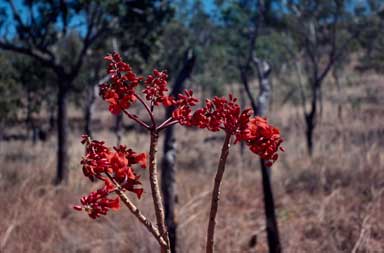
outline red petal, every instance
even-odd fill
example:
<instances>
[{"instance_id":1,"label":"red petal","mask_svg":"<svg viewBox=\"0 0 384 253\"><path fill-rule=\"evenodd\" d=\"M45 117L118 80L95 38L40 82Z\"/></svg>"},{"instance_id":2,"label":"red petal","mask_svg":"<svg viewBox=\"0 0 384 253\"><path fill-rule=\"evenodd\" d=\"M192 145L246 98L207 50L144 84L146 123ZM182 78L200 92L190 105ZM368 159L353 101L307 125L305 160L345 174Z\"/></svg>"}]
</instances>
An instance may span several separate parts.
<instances>
[{"instance_id":1,"label":"red petal","mask_svg":"<svg viewBox=\"0 0 384 253\"><path fill-rule=\"evenodd\" d=\"M74 209L78 211L82 211L82 206L78 205L74 205L73 208Z\"/></svg>"},{"instance_id":2,"label":"red petal","mask_svg":"<svg viewBox=\"0 0 384 253\"><path fill-rule=\"evenodd\" d=\"M138 155L135 158L136 163L138 163L141 167L142 168L146 168L147 157L146 153L142 153Z\"/></svg>"}]
</instances>

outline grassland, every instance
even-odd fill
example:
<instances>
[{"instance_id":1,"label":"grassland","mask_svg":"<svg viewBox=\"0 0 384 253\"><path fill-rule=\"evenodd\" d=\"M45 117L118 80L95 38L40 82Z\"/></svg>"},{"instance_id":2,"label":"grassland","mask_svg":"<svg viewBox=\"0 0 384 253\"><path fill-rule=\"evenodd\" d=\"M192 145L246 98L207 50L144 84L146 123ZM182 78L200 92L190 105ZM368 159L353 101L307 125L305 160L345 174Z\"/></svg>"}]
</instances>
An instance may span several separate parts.
<instances>
[{"instance_id":1,"label":"grassland","mask_svg":"<svg viewBox=\"0 0 384 253\"><path fill-rule=\"evenodd\" d=\"M282 106L278 99L274 99L270 115L271 122L280 128L286 140L284 146L286 150L274 166L272 173L281 237L285 253L313 252L384 252L384 77L365 75L340 93L330 90L325 92L322 113L315 135L315 153L312 159L308 157L304 140L304 127L301 107L288 104ZM52 186L56 163L55 158L56 147L54 135L45 142L15 141L0 142L0 252L8 253L25 252L96 252L157 252L157 243L125 208L111 214L96 221L89 219L85 213L76 212L70 207L94 186L83 177L79 163L84 150L78 141L81 131L78 123L81 112L72 108L71 114L70 157L71 170L69 184L57 187ZM217 252L267 252L260 175L257 159L247 150L242 154L238 145L232 148L224 181L217 226ZM178 128L177 175L178 200L177 213L179 244L180 252L199 252L203 251L209 204L210 192L221 142L219 134ZM109 145L115 144L115 138L111 130L114 119L105 111L105 106L100 104L96 108L94 138L106 140ZM147 136L134 130L124 131L123 142L139 151L147 150ZM149 217L154 218L148 182L144 181L145 193L143 199L135 202ZM8 131L22 131L21 127L16 127ZM147 177L147 171L142 171L143 177Z\"/></svg>"}]
</instances>

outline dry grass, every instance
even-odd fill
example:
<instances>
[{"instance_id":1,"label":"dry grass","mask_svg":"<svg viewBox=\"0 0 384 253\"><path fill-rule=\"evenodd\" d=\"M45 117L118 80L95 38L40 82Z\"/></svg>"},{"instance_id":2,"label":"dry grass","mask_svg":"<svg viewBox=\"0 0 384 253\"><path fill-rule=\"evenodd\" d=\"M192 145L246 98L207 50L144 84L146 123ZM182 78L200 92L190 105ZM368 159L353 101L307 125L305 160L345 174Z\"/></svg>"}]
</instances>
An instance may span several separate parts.
<instances>
[{"instance_id":1,"label":"dry grass","mask_svg":"<svg viewBox=\"0 0 384 253\"><path fill-rule=\"evenodd\" d=\"M287 105L281 108L274 104L271 121L280 127L286 139L285 145L286 151L273 169L273 182L284 252L384 252L384 221L383 216L384 192L384 80L377 77L364 78L364 85L349 87L341 98L332 93L326 98L320 124L316 131L316 153L312 159L308 158L305 147L303 132L304 127L300 108ZM74 129L71 138L71 164L70 181L67 186L55 187L51 186L55 165L55 142L53 138L44 143L34 144L20 141L2 142L0 148L0 198L2 205L0 212L0 252L156 252L158 248L156 242L125 208L95 221L90 219L83 213L72 211L71 204L77 203L80 196L94 186L83 177L78 163L83 151L78 141L79 131ZM258 161L247 151L241 156L239 146L234 146L230 156L224 183L218 216L217 237L217 252L267 252ZM215 134L179 128L178 152L178 193L177 218L179 225L179 242L180 252L202 252L204 246L211 186L222 139L206 141ZM113 125L110 115L99 113L101 128L94 133L97 138L106 140L110 145L114 144L114 137L108 129ZM147 136L131 131L125 134L123 142L140 151L146 150ZM148 182L143 183L147 193L141 201L135 201L145 214L154 219ZM343 112L338 115L335 108L337 103L342 103ZM250 247L251 238L257 239L257 245ZM79 116L77 111L72 116Z\"/></svg>"}]
</instances>

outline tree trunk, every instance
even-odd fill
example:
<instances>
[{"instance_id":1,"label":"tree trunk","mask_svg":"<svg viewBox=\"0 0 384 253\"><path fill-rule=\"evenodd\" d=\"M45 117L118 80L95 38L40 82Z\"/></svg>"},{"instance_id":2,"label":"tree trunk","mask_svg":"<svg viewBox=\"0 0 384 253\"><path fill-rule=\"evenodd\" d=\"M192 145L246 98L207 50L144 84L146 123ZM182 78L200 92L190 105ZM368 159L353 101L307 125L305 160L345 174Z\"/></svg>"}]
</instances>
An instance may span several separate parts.
<instances>
[{"instance_id":1,"label":"tree trunk","mask_svg":"<svg viewBox=\"0 0 384 253\"><path fill-rule=\"evenodd\" d=\"M176 159L176 140L173 125L165 130L164 144L163 145L164 153L162 161L161 184L164 200L165 216L166 224L168 228L171 250L172 253L177 252L177 223L175 217L175 205L177 201L176 178L176 169L175 165ZM195 56L192 49L188 49L185 53L183 66L175 80L171 94L173 96L177 96L177 94L181 93L183 89L185 80L189 78L193 69L196 57ZM165 120L171 117L174 108L167 108Z\"/></svg>"},{"instance_id":2,"label":"tree trunk","mask_svg":"<svg viewBox=\"0 0 384 253\"><path fill-rule=\"evenodd\" d=\"M68 179L68 154L67 149L68 151L67 141L68 143L67 136L68 121L67 114L67 98L68 92L67 83L61 83L58 88L57 99L57 142L57 173L55 181L55 184L59 184Z\"/></svg>"},{"instance_id":3,"label":"tree trunk","mask_svg":"<svg viewBox=\"0 0 384 253\"><path fill-rule=\"evenodd\" d=\"M320 90L321 84L322 83L318 81L314 81L312 87L311 107L309 113L305 113L306 131L306 138L308 153L311 157L313 155L314 149L314 144L313 139L314 131L316 126L317 106Z\"/></svg>"},{"instance_id":4,"label":"tree trunk","mask_svg":"<svg viewBox=\"0 0 384 253\"><path fill-rule=\"evenodd\" d=\"M306 123L306 140L308 152L308 153L311 157L313 154L314 145L313 144L313 134L315 126L314 127L313 121L313 117L310 113L309 115L307 115L305 119Z\"/></svg>"},{"instance_id":5,"label":"tree trunk","mask_svg":"<svg viewBox=\"0 0 384 253\"><path fill-rule=\"evenodd\" d=\"M262 177L263 192L264 198L264 207L266 223L267 237L269 249L269 253L278 253L282 252L280 240L277 220L275 212L275 207L273 194L271 182L271 168L265 166L264 160L260 160ZM259 88L260 88L259 95L257 101L257 109L255 112L256 115L262 116L266 116L268 111L271 94L271 90L269 76L271 72L271 68L269 64L265 61L254 58L258 74Z\"/></svg>"},{"instance_id":6,"label":"tree trunk","mask_svg":"<svg viewBox=\"0 0 384 253\"><path fill-rule=\"evenodd\" d=\"M87 89L86 100L84 111L84 131L88 136L92 137L91 124L92 119L92 115L94 104L96 97L95 87L92 82L92 84L88 85Z\"/></svg>"},{"instance_id":7,"label":"tree trunk","mask_svg":"<svg viewBox=\"0 0 384 253\"><path fill-rule=\"evenodd\" d=\"M269 76L271 71L270 65L265 61L257 59L253 59L256 63L257 70L258 74L259 88L260 89L258 98L257 99L257 110L255 111L256 115L264 116L267 115L271 94L271 89L269 80Z\"/></svg>"},{"instance_id":8,"label":"tree trunk","mask_svg":"<svg viewBox=\"0 0 384 253\"><path fill-rule=\"evenodd\" d=\"M121 113L117 115L115 119L115 125L114 130L116 138L116 144L118 147L121 143L122 135L121 127L122 129L123 118L123 114Z\"/></svg>"},{"instance_id":9,"label":"tree trunk","mask_svg":"<svg viewBox=\"0 0 384 253\"><path fill-rule=\"evenodd\" d=\"M267 237L269 249L269 253L278 253L282 252L280 240L277 220L275 212L275 207L274 200L271 183L271 168L266 167L263 160L259 160L261 164L262 180L264 199L264 206L266 222Z\"/></svg>"},{"instance_id":10,"label":"tree trunk","mask_svg":"<svg viewBox=\"0 0 384 253\"><path fill-rule=\"evenodd\" d=\"M33 144L35 144L37 140L37 135L34 122L33 123L32 101L31 103L32 97L32 95L30 91L27 91L27 107L25 123L26 123L26 131L27 137L31 136L31 140L32 140ZM31 132L31 135L30 134Z\"/></svg>"},{"instance_id":11,"label":"tree trunk","mask_svg":"<svg viewBox=\"0 0 384 253\"><path fill-rule=\"evenodd\" d=\"M248 79L248 74L246 68L242 68L241 70L240 68L240 76L244 87L247 95L251 104L252 110L253 108L254 113L256 113L258 109L257 110L257 105L250 89Z\"/></svg>"}]
</instances>

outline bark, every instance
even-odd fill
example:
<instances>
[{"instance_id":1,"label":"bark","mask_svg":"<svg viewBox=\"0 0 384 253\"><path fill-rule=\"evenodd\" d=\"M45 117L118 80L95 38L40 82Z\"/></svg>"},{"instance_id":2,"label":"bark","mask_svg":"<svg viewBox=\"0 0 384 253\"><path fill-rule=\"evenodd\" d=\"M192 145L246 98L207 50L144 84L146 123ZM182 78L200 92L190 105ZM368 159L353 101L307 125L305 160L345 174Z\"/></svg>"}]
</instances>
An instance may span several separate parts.
<instances>
[{"instance_id":1,"label":"bark","mask_svg":"<svg viewBox=\"0 0 384 253\"><path fill-rule=\"evenodd\" d=\"M240 72L240 76L244 87L247 95L249 99L250 103L251 101L251 106L254 112L257 112L257 105L254 98L249 86L248 75L246 69L241 69Z\"/></svg>"},{"instance_id":2,"label":"bark","mask_svg":"<svg viewBox=\"0 0 384 253\"><path fill-rule=\"evenodd\" d=\"M68 161L67 130L68 126L67 109L67 100L68 90L66 84L61 83L58 88L57 99L57 136L58 140L57 145L57 173L55 183L59 184L68 180Z\"/></svg>"},{"instance_id":3,"label":"bark","mask_svg":"<svg viewBox=\"0 0 384 253\"><path fill-rule=\"evenodd\" d=\"M279 233L277 220L275 210L274 200L271 182L270 168L266 167L263 160L260 160L261 168L262 178L264 209L266 224L267 237L269 250L270 253L278 253L282 252ZM269 80L269 76L271 72L271 67L266 61L253 57L253 62L255 63L258 75L257 74L259 85L259 95L257 101L257 105L254 101L252 104L256 104L254 111L255 115L264 116L267 114L271 95L271 88ZM252 102L253 96L248 95L249 98Z\"/></svg>"},{"instance_id":4,"label":"bark","mask_svg":"<svg viewBox=\"0 0 384 253\"><path fill-rule=\"evenodd\" d=\"M123 118L123 114L121 113L115 117L115 123L114 130L116 138L116 144L118 147L121 143L122 135L122 128Z\"/></svg>"},{"instance_id":5,"label":"bark","mask_svg":"<svg viewBox=\"0 0 384 253\"><path fill-rule=\"evenodd\" d=\"M84 108L84 131L88 136L92 137L92 133L91 126L92 118L94 103L96 99L96 96L95 87L92 83L92 85L88 85L87 90L85 107Z\"/></svg>"},{"instance_id":6,"label":"bark","mask_svg":"<svg viewBox=\"0 0 384 253\"><path fill-rule=\"evenodd\" d=\"M176 161L176 139L174 133L174 126L171 126L165 129L164 144L163 143L164 155L162 161L161 185L164 198L165 219L168 230L170 242L171 252L175 253L177 246L177 222L175 218L175 207L177 198L176 179L176 169L175 165ZM183 90L185 80L189 78L193 69L196 57L191 49L188 49L185 54L183 66L176 78L172 90L171 95L175 97ZM168 119L172 114L173 108L168 107L166 111L166 115L165 119Z\"/></svg>"},{"instance_id":7,"label":"bark","mask_svg":"<svg viewBox=\"0 0 384 253\"><path fill-rule=\"evenodd\" d=\"M278 253L282 252L280 240L279 235L278 225L275 211L275 207L274 200L271 183L270 173L271 169L266 166L263 160L260 160L261 163L262 181L264 200L264 204L266 223L267 237L269 249L269 253Z\"/></svg>"},{"instance_id":8,"label":"bark","mask_svg":"<svg viewBox=\"0 0 384 253\"><path fill-rule=\"evenodd\" d=\"M231 134L226 134L225 140L223 144L216 176L215 175L214 187L211 200L211 204L208 227L207 238L206 253L214 253L214 239L216 223L216 216L218 208L218 204L220 197L220 188L222 180L225 170L225 166L227 158L229 153L230 143Z\"/></svg>"},{"instance_id":9,"label":"bark","mask_svg":"<svg viewBox=\"0 0 384 253\"><path fill-rule=\"evenodd\" d=\"M312 90L311 103L310 110L309 112L305 112L306 132L306 137L308 152L310 156L312 156L314 151L314 141L313 143L314 130L316 126L317 112L317 105L319 97L321 82L319 81L314 81L312 86Z\"/></svg>"},{"instance_id":10,"label":"bark","mask_svg":"<svg viewBox=\"0 0 384 253\"><path fill-rule=\"evenodd\" d=\"M271 68L267 62L256 58L254 58L254 60L256 64L258 74L259 88L260 89L258 98L257 99L257 110L254 112L258 115L263 116L267 115L271 94L271 89L269 77L271 70Z\"/></svg>"}]
</instances>

